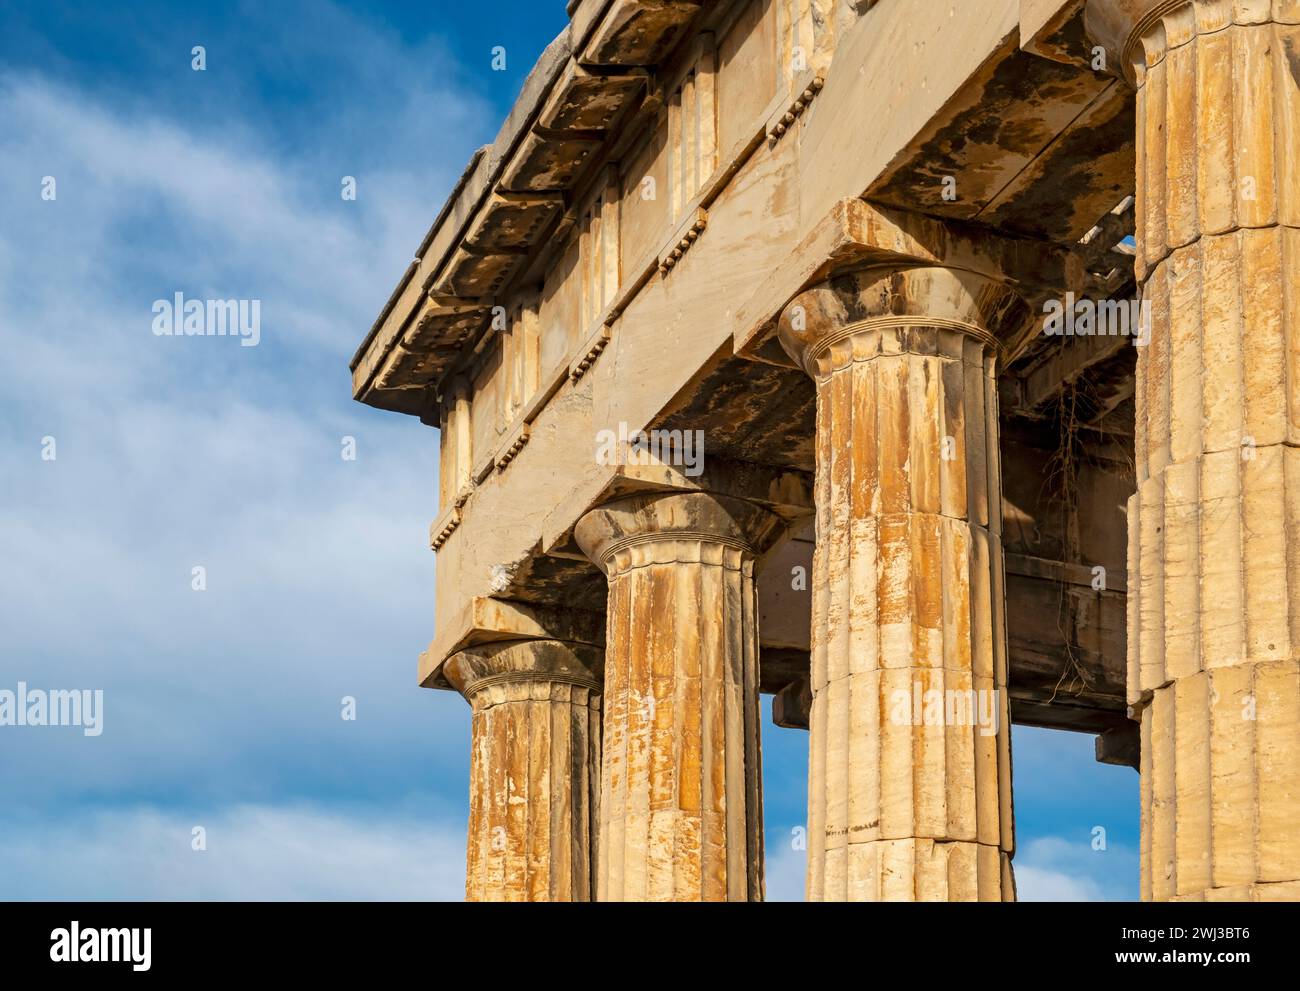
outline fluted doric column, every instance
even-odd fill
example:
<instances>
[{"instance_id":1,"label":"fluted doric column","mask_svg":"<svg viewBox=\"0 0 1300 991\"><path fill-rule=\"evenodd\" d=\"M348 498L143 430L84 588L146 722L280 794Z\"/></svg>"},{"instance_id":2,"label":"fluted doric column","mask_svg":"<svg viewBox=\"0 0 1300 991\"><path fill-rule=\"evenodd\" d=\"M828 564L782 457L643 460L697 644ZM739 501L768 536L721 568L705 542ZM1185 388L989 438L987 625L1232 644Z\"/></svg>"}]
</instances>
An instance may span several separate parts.
<instances>
[{"instance_id":1,"label":"fluted doric column","mask_svg":"<svg viewBox=\"0 0 1300 991\"><path fill-rule=\"evenodd\" d=\"M1010 755L994 332L1026 321L1029 312L1010 290L982 276L942 268L868 268L833 279L797 296L781 315L779 334L786 351L814 377L817 389L816 462L817 539L814 559L807 892L810 900L1009 900L1014 898Z\"/></svg>"},{"instance_id":2,"label":"fluted doric column","mask_svg":"<svg viewBox=\"0 0 1300 991\"><path fill-rule=\"evenodd\" d=\"M1137 275L1151 313L1151 344L1139 350L1136 395L1137 492L1129 501L1129 703L1141 720L1141 889L1144 900L1300 898L1300 449L1300 2L1279 0L1089 0L1086 28L1137 92Z\"/></svg>"},{"instance_id":3,"label":"fluted doric column","mask_svg":"<svg viewBox=\"0 0 1300 991\"><path fill-rule=\"evenodd\" d=\"M447 659L444 676L472 705L472 744L466 894L470 901L590 901L592 896L593 843L597 811L600 750L602 653L598 648L555 640L517 640L470 647Z\"/></svg>"},{"instance_id":4,"label":"fluted doric column","mask_svg":"<svg viewBox=\"0 0 1300 991\"><path fill-rule=\"evenodd\" d=\"M605 571L609 582L606 677L597 895L601 901L761 900L763 894L757 612L753 571L755 554L775 530L776 520L754 504L704 493L636 495L591 510L579 522L574 535L585 553Z\"/></svg>"}]
</instances>

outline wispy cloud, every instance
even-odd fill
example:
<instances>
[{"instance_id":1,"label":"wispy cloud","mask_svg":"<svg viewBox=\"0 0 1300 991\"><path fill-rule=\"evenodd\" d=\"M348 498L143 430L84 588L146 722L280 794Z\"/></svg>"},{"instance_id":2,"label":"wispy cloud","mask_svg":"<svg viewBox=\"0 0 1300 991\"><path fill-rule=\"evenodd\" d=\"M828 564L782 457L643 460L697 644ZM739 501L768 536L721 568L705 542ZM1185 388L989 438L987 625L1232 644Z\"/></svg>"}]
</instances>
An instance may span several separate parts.
<instances>
[{"instance_id":1,"label":"wispy cloud","mask_svg":"<svg viewBox=\"0 0 1300 991\"><path fill-rule=\"evenodd\" d=\"M425 534L436 509L436 434L412 421L369 411L351 402L347 363L473 146L495 129L497 112L459 85L457 68L436 39L408 47L392 31L316 3L317 30L306 43L288 15L276 29L310 48L303 56L328 78L295 104L326 127L287 119L221 73L173 84L209 88L191 107L32 71L0 73L0 344L7 357L6 388L0 391L1 686L104 689L104 735L91 739L52 727L0 727L0 747L22 758L0 760L2 876L24 897L459 897L464 825L453 812L444 826L402 811L411 788L431 790L458 808L463 804L469 712L460 698L415 687L416 655L433 631L433 563ZM151 302L175 293L262 300L262 346L242 349L231 339L154 337ZM438 105L457 135L387 141L424 105ZM208 809L210 851L193 855L181 807ZM358 200L340 199L341 176L357 177ZM42 177L56 178L57 199L41 199ZM356 438L357 461L341 458L343 437ZM56 439L57 460L41 460L45 436ZM193 567L206 569L206 591L192 589ZM341 718L343 697L356 699L357 719ZM258 60L289 59L271 41ZM368 802L364 817L344 810Z\"/></svg>"},{"instance_id":2,"label":"wispy cloud","mask_svg":"<svg viewBox=\"0 0 1300 991\"><path fill-rule=\"evenodd\" d=\"M1104 848L1090 840L1068 840L1054 835L1034 838L1022 843L1014 861L1018 898L1022 901L1126 901L1137 899L1139 857L1132 847L1106 842Z\"/></svg>"},{"instance_id":3,"label":"wispy cloud","mask_svg":"<svg viewBox=\"0 0 1300 991\"><path fill-rule=\"evenodd\" d=\"M766 849L765 879L766 900L774 902L796 902L805 901L806 853L793 848L784 836L769 836L769 840L775 842Z\"/></svg>"},{"instance_id":4,"label":"wispy cloud","mask_svg":"<svg viewBox=\"0 0 1300 991\"><path fill-rule=\"evenodd\" d=\"M459 900L464 893L464 824L405 814L393 817L365 810L293 806L242 805L204 814L139 807L62 817L59 821L0 820L0 900Z\"/></svg>"}]
</instances>

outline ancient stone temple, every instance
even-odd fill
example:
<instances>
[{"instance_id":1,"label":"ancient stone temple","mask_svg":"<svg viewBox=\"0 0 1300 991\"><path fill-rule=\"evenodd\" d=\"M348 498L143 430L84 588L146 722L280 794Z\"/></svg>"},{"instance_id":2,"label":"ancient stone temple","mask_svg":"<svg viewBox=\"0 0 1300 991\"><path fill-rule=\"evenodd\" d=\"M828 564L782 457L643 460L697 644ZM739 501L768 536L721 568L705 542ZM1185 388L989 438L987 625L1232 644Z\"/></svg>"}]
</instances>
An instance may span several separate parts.
<instances>
[{"instance_id":1,"label":"ancient stone temple","mask_svg":"<svg viewBox=\"0 0 1300 991\"><path fill-rule=\"evenodd\" d=\"M542 55L494 143L476 153L352 363L355 398L439 430L441 483L429 539L438 556L434 637L418 662L421 686L460 692L472 709L467 897L484 900L755 900L763 898L761 693L772 694L775 722L808 731L808 897L825 900L1007 900L1015 897L1011 722L1097 735L1097 759L1136 767L1141 778L1141 889L1144 899L1300 899L1300 525L1300 400L1300 0L569 0L569 26Z\"/></svg>"}]
</instances>

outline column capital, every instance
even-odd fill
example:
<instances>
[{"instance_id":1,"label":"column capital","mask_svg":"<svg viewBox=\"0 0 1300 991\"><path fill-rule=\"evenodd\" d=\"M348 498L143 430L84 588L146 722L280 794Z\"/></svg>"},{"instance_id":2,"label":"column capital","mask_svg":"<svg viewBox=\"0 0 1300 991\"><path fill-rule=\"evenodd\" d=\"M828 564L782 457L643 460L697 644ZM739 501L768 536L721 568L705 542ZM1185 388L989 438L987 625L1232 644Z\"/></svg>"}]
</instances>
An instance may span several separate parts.
<instances>
[{"instance_id":1,"label":"column capital","mask_svg":"<svg viewBox=\"0 0 1300 991\"><path fill-rule=\"evenodd\" d=\"M566 683L599 691L602 683L603 651L595 646L550 639L524 639L487 643L465 648L450 656L442 669L446 680L471 703L478 692L492 685L513 682L531 682Z\"/></svg>"},{"instance_id":2,"label":"column capital","mask_svg":"<svg viewBox=\"0 0 1300 991\"><path fill-rule=\"evenodd\" d=\"M778 322L778 336L786 352L813 377L833 347L861 336L886 331L955 331L996 354L1000 339L1024 325L1031 312L1020 296L1006 283L982 274L942 266L890 265L864 268L838 275L802 292L785 307ZM918 341L900 347L904 351L926 346ZM935 352L935 343L928 344L929 353Z\"/></svg>"},{"instance_id":3,"label":"column capital","mask_svg":"<svg viewBox=\"0 0 1300 991\"><path fill-rule=\"evenodd\" d=\"M1085 30L1090 40L1106 50L1110 65L1132 85L1140 86L1146 68L1163 58L1165 52L1186 42L1196 35L1217 32L1233 24L1300 23L1300 11L1293 0L1255 0L1249 3L1226 3L1222 0L1087 0Z\"/></svg>"},{"instance_id":4,"label":"column capital","mask_svg":"<svg viewBox=\"0 0 1300 991\"><path fill-rule=\"evenodd\" d=\"M783 521L764 507L741 499L704 492L682 493L643 493L614 500L588 511L575 526L574 537L583 552L607 574L623 570L621 566L610 566L616 556L628 555L639 546L675 540L696 540L729 549L738 557L754 557L766 549L779 532Z\"/></svg>"}]
</instances>

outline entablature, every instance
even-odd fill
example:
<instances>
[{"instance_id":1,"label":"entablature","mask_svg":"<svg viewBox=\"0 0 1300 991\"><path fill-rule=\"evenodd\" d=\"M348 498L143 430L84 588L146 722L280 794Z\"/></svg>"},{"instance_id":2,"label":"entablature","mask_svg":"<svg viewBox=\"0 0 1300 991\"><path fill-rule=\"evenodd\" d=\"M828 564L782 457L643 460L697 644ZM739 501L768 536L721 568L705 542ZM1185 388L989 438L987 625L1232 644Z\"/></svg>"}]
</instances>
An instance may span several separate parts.
<instances>
[{"instance_id":1,"label":"entablature","mask_svg":"<svg viewBox=\"0 0 1300 991\"><path fill-rule=\"evenodd\" d=\"M370 405L436 420L435 406L441 383L472 356L477 336L500 330L493 307L510 308L515 289L545 282L575 239L592 239L593 226L612 217L589 217L593 201L613 195L614 237L607 230L599 254L613 257L612 272L603 272L595 310L604 314L619 289L635 289L643 270L618 271L620 201L627 201L632 238L656 218L630 202L640 182L657 177L635 172L640 164L658 165L667 211L662 235L648 231L625 256L635 263L641 243L664 241L686 216L698 237L698 204L735 129L750 114L719 107L718 83L730 73L737 108L753 102L752 92L776 97L778 118L796 116L816 93L815 78L829 61L836 27L872 5L859 0L583 0L569 4L570 24L538 60L496 141L476 154L352 362L354 397ZM669 270L684 238L673 238L667 246L657 244L651 274ZM621 161L634 181L604 174ZM646 145L668 146L646 164ZM583 310L584 331L596 315ZM755 64L768 79L752 78Z\"/></svg>"}]
</instances>

